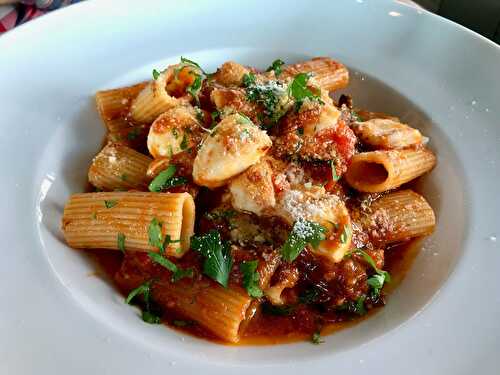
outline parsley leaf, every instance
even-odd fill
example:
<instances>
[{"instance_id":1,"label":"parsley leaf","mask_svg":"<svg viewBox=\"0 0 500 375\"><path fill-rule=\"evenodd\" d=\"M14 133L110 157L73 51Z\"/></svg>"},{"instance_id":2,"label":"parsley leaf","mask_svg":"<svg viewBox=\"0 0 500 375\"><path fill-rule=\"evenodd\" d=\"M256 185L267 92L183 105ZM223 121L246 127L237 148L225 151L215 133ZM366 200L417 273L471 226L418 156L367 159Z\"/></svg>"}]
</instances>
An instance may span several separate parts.
<instances>
[{"instance_id":1,"label":"parsley leaf","mask_svg":"<svg viewBox=\"0 0 500 375\"><path fill-rule=\"evenodd\" d=\"M351 231L349 226L346 223L343 228L343 231L340 236L340 242L343 244L345 244L347 241L349 237Z\"/></svg>"},{"instance_id":2,"label":"parsley leaf","mask_svg":"<svg viewBox=\"0 0 500 375\"><path fill-rule=\"evenodd\" d=\"M161 322L161 318L153 313L149 311L146 310L142 312L142 318L144 322L151 324L160 324Z\"/></svg>"},{"instance_id":3,"label":"parsley leaf","mask_svg":"<svg viewBox=\"0 0 500 375\"><path fill-rule=\"evenodd\" d=\"M324 343L324 340L321 339L321 335L319 330L315 332L314 332L312 336L311 337L311 342L316 345L323 343Z\"/></svg>"},{"instance_id":4,"label":"parsley leaf","mask_svg":"<svg viewBox=\"0 0 500 375\"><path fill-rule=\"evenodd\" d=\"M180 145L181 150L186 150L188 147L188 137L184 132L183 138Z\"/></svg>"},{"instance_id":5,"label":"parsley leaf","mask_svg":"<svg viewBox=\"0 0 500 375\"><path fill-rule=\"evenodd\" d=\"M200 105L199 96L199 94L201 90L203 78L200 74L195 74L195 79L192 84L189 85L186 90L193 98L195 100L196 104L199 108Z\"/></svg>"},{"instance_id":6,"label":"parsley leaf","mask_svg":"<svg viewBox=\"0 0 500 375\"><path fill-rule=\"evenodd\" d=\"M281 66L285 64L281 59L277 59L273 61L273 62L266 70L266 72L274 71L276 77L278 77L282 72Z\"/></svg>"},{"instance_id":7,"label":"parsley leaf","mask_svg":"<svg viewBox=\"0 0 500 375\"><path fill-rule=\"evenodd\" d=\"M367 284L372 288L372 292L374 296L379 296L381 290L385 283L390 283L391 279L389 272L382 270L377 267L375 262L371 256L363 250L358 248L346 253L346 257L350 256L354 254L361 256L364 260L366 262L372 267L376 274L372 276L367 280Z\"/></svg>"},{"instance_id":8,"label":"parsley leaf","mask_svg":"<svg viewBox=\"0 0 500 375\"><path fill-rule=\"evenodd\" d=\"M105 207L109 209L112 208L118 204L119 203L115 200L105 200L104 203Z\"/></svg>"},{"instance_id":9,"label":"parsley leaf","mask_svg":"<svg viewBox=\"0 0 500 375\"><path fill-rule=\"evenodd\" d=\"M125 301L129 305L135 297L142 294L145 304L145 309L142 313L142 319L146 322L152 324L156 324L160 323L160 319L158 316L151 312L151 290L152 284L154 280L149 280L142 284L138 287L132 290L127 297Z\"/></svg>"},{"instance_id":10,"label":"parsley leaf","mask_svg":"<svg viewBox=\"0 0 500 375\"><path fill-rule=\"evenodd\" d=\"M127 139L131 141L136 139L139 135L140 134L140 130L137 128L133 128L127 135Z\"/></svg>"},{"instance_id":11,"label":"parsley leaf","mask_svg":"<svg viewBox=\"0 0 500 375\"><path fill-rule=\"evenodd\" d=\"M332 177L333 181L337 182L340 178L337 173L336 170L336 162L335 160L331 160L330 163L332 173Z\"/></svg>"},{"instance_id":12,"label":"parsley leaf","mask_svg":"<svg viewBox=\"0 0 500 375\"><path fill-rule=\"evenodd\" d=\"M362 120L356 111L352 110L351 111L351 120L357 122L361 122Z\"/></svg>"},{"instance_id":13,"label":"parsley leaf","mask_svg":"<svg viewBox=\"0 0 500 375\"><path fill-rule=\"evenodd\" d=\"M181 56L181 64L197 68L204 74L206 74L206 72L202 69L200 65L192 60L189 59Z\"/></svg>"},{"instance_id":14,"label":"parsley leaf","mask_svg":"<svg viewBox=\"0 0 500 375\"><path fill-rule=\"evenodd\" d=\"M214 127L217 123L219 119L220 121L220 111L216 110L215 109L212 113L211 111L211 118L212 122L211 127Z\"/></svg>"},{"instance_id":15,"label":"parsley leaf","mask_svg":"<svg viewBox=\"0 0 500 375\"><path fill-rule=\"evenodd\" d=\"M125 173L123 173L120 177L121 180L124 181L124 182L128 180L128 175Z\"/></svg>"},{"instance_id":16,"label":"parsley leaf","mask_svg":"<svg viewBox=\"0 0 500 375\"><path fill-rule=\"evenodd\" d=\"M263 291L260 289L259 284L260 275L257 270L258 264L258 260L251 261L245 261L240 264L240 270L243 275L243 285L247 291L248 295L255 298L259 298L263 296Z\"/></svg>"},{"instance_id":17,"label":"parsley leaf","mask_svg":"<svg viewBox=\"0 0 500 375\"><path fill-rule=\"evenodd\" d=\"M299 296L299 302L305 304L313 304L318 300L320 292L318 288L317 287L313 287L311 288L306 290L300 295Z\"/></svg>"},{"instance_id":18,"label":"parsley leaf","mask_svg":"<svg viewBox=\"0 0 500 375\"><path fill-rule=\"evenodd\" d=\"M273 305L269 303L264 303L262 306L262 310L264 314L270 315L281 316L288 316L295 312L295 306L286 306L288 305L281 306Z\"/></svg>"},{"instance_id":19,"label":"parsley leaf","mask_svg":"<svg viewBox=\"0 0 500 375\"><path fill-rule=\"evenodd\" d=\"M149 185L149 190L152 192L161 192L161 191L169 188L186 184L188 182L186 178L182 177L174 177L176 170L175 165L171 165L161 172L153 179Z\"/></svg>"},{"instance_id":20,"label":"parsley leaf","mask_svg":"<svg viewBox=\"0 0 500 375\"><path fill-rule=\"evenodd\" d=\"M367 312L364 304L366 297L365 295L362 295L355 301L350 300L337 307L338 312L339 311L345 311L349 313L354 314L361 316L366 314Z\"/></svg>"},{"instance_id":21,"label":"parsley leaf","mask_svg":"<svg viewBox=\"0 0 500 375\"><path fill-rule=\"evenodd\" d=\"M248 73L243 76L243 84L246 89L246 100L260 104L263 108L263 115L274 125L286 112L287 108L282 99L286 97L288 93L286 86L280 81L268 81L261 84L257 84L256 77L253 73Z\"/></svg>"},{"instance_id":22,"label":"parsley leaf","mask_svg":"<svg viewBox=\"0 0 500 375\"><path fill-rule=\"evenodd\" d=\"M250 72L249 73L245 73L242 78L242 82L245 88L255 84L256 82L256 77L254 73Z\"/></svg>"},{"instance_id":23,"label":"parsley leaf","mask_svg":"<svg viewBox=\"0 0 500 375\"><path fill-rule=\"evenodd\" d=\"M157 80L159 78L160 74L160 72L158 70L154 69L153 68L152 75L154 80Z\"/></svg>"},{"instance_id":24,"label":"parsley leaf","mask_svg":"<svg viewBox=\"0 0 500 375\"><path fill-rule=\"evenodd\" d=\"M323 104L318 94L313 93L307 86L307 82L311 76L310 73L300 73L295 76L293 80L290 84L288 88L290 96L294 98L296 103L296 109L298 110L306 99L315 100Z\"/></svg>"},{"instance_id":25,"label":"parsley leaf","mask_svg":"<svg viewBox=\"0 0 500 375\"><path fill-rule=\"evenodd\" d=\"M194 274L193 269L191 268L184 269L179 267L175 264L160 254L152 252L149 252L148 255L152 261L162 266L172 272L172 276L171 281L174 283L183 278L192 278Z\"/></svg>"},{"instance_id":26,"label":"parsley leaf","mask_svg":"<svg viewBox=\"0 0 500 375\"><path fill-rule=\"evenodd\" d=\"M217 282L227 288L229 279L229 275L232 267L233 262L228 243L222 242L220 234L217 230L213 230L206 234L201 236L193 236L191 239L191 248L204 256L203 273Z\"/></svg>"},{"instance_id":27,"label":"parsley leaf","mask_svg":"<svg viewBox=\"0 0 500 375\"><path fill-rule=\"evenodd\" d=\"M281 253L285 261L291 262L297 258L297 257L307 244L311 244L315 249L319 244L319 242L325 239L326 228L319 224L311 221L307 221L303 219L299 219L295 223L290 233L281 250Z\"/></svg>"},{"instance_id":28,"label":"parsley leaf","mask_svg":"<svg viewBox=\"0 0 500 375\"><path fill-rule=\"evenodd\" d=\"M160 249L160 251L163 251L163 244L162 225L158 220L157 218L153 218L150 223L148 228L148 232L149 244L154 247L156 247Z\"/></svg>"},{"instance_id":29,"label":"parsley leaf","mask_svg":"<svg viewBox=\"0 0 500 375\"><path fill-rule=\"evenodd\" d=\"M122 233L118 233L117 237L117 241L118 249L123 253L125 253L125 240L126 238L124 234Z\"/></svg>"}]
</instances>

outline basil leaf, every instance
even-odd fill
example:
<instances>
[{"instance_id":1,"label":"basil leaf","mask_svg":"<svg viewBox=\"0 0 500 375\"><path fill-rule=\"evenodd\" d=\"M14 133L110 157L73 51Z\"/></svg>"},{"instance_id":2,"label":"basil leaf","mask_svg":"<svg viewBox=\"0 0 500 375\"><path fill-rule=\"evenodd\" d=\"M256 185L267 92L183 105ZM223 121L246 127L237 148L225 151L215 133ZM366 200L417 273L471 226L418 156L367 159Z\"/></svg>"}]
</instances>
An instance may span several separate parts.
<instances>
[{"instance_id":1,"label":"basil leaf","mask_svg":"<svg viewBox=\"0 0 500 375\"><path fill-rule=\"evenodd\" d=\"M319 244L319 242L325 239L326 228L319 224L311 221L307 221L303 219L299 219L295 223L287 239L282 247L281 252L284 260L291 262L297 258L297 257L307 244L311 244L315 249Z\"/></svg>"},{"instance_id":2,"label":"basil leaf","mask_svg":"<svg viewBox=\"0 0 500 375\"><path fill-rule=\"evenodd\" d=\"M227 288L229 279L229 275L232 267L233 261L230 252L228 244L222 242L220 234L217 230L213 230L206 234L201 236L193 236L191 239L191 248L201 254L205 258L203 266L203 273L217 282Z\"/></svg>"},{"instance_id":3,"label":"basil leaf","mask_svg":"<svg viewBox=\"0 0 500 375\"><path fill-rule=\"evenodd\" d=\"M245 261L240 264L240 270L243 275L243 286L247 291L248 295L254 298L259 298L263 296L263 292L260 288L259 284L260 276L259 272L257 270L258 264L258 260L254 260L252 261Z\"/></svg>"}]
</instances>

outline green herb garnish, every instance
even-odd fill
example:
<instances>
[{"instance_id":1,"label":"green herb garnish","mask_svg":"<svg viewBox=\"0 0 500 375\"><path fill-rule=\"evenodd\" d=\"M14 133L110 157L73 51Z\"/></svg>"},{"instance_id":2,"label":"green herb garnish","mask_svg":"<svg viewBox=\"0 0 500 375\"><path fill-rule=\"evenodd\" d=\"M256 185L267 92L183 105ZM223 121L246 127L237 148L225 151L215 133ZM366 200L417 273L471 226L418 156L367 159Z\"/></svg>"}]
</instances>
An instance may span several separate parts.
<instances>
[{"instance_id":1,"label":"green herb garnish","mask_svg":"<svg viewBox=\"0 0 500 375\"><path fill-rule=\"evenodd\" d=\"M299 110L304 101L308 99L311 100L315 100L323 104L323 103L318 94L313 93L307 86L307 83L312 74L309 73L300 73L295 76L293 80L290 84L288 88L290 96L294 98L296 110Z\"/></svg>"},{"instance_id":2,"label":"green herb garnish","mask_svg":"<svg viewBox=\"0 0 500 375\"><path fill-rule=\"evenodd\" d=\"M232 267L233 261L232 257L230 253L229 244L221 240L220 234L217 230L213 230L206 234L201 236L193 236L191 239L191 248L204 256L203 273L217 282L227 288L229 279L229 275Z\"/></svg>"},{"instance_id":3,"label":"green herb garnish","mask_svg":"<svg viewBox=\"0 0 500 375\"><path fill-rule=\"evenodd\" d=\"M274 71L276 77L278 77L282 72L281 66L285 64L281 59L280 59L276 59L266 70L266 72Z\"/></svg>"},{"instance_id":4,"label":"green herb garnish","mask_svg":"<svg viewBox=\"0 0 500 375\"><path fill-rule=\"evenodd\" d=\"M354 254L360 256L372 267L376 274L372 276L367 280L367 284L372 288L372 292L374 296L378 297L385 283L390 283L391 279L389 272L382 270L377 267L375 262L371 256L362 249L357 248L353 250L346 253L345 257L348 257Z\"/></svg>"},{"instance_id":5,"label":"green herb garnish","mask_svg":"<svg viewBox=\"0 0 500 375\"><path fill-rule=\"evenodd\" d=\"M149 190L152 192L160 192L167 189L178 186L186 184L188 182L186 178L182 177L174 177L176 170L175 165L171 165L161 172L153 179L149 185Z\"/></svg>"},{"instance_id":6,"label":"green herb garnish","mask_svg":"<svg viewBox=\"0 0 500 375\"><path fill-rule=\"evenodd\" d=\"M174 283L183 278L192 278L194 274L193 268L184 269L179 267L175 264L160 254L152 252L149 252L148 255L152 261L162 266L172 272L172 276L171 281Z\"/></svg>"},{"instance_id":7,"label":"green herb garnish","mask_svg":"<svg viewBox=\"0 0 500 375\"><path fill-rule=\"evenodd\" d=\"M260 275L257 270L258 264L258 260L254 260L252 261L245 261L240 264L240 270L243 275L243 286L247 291L248 295L254 298L259 298L263 296L263 292L259 285Z\"/></svg>"},{"instance_id":8,"label":"green herb garnish","mask_svg":"<svg viewBox=\"0 0 500 375\"><path fill-rule=\"evenodd\" d=\"M138 287L132 290L127 297L125 301L129 305L135 297L142 294L145 304L145 309L142 313L142 319L146 322L152 324L156 324L160 323L160 319L158 316L151 312L151 291L153 280L149 280L142 284Z\"/></svg>"},{"instance_id":9,"label":"green herb garnish","mask_svg":"<svg viewBox=\"0 0 500 375\"><path fill-rule=\"evenodd\" d=\"M104 200L104 203L105 207L109 209L115 207L118 203L118 201L114 200Z\"/></svg>"},{"instance_id":10,"label":"green herb garnish","mask_svg":"<svg viewBox=\"0 0 500 375\"><path fill-rule=\"evenodd\" d=\"M139 135L140 134L140 130L136 128L135 128L128 132L127 137L128 140L131 141L135 140Z\"/></svg>"},{"instance_id":11,"label":"green herb garnish","mask_svg":"<svg viewBox=\"0 0 500 375\"><path fill-rule=\"evenodd\" d=\"M220 119L220 111L216 110L215 109L212 113L211 111L211 121L212 119L211 127L213 128L217 123Z\"/></svg>"},{"instance_id":12,"label":"green herb garnish","mask_svg":"<svg viewBox=\"0 0 500 375\"><path fill-rule=\"evenodd\" d=\"M319 244L319 242L325 239L326 228L319 224L314 222L302 219L298 219L295 223L290 233L281 250L282 255L284 260L291 262L297 258L297 257L307 244L311 244L315 249Z\"/></svg>"},{"instance_id":13,"label":"green herb garnish","mask_svg":"<svg viewBox=\"0 0 500 375\"><path fill-rule=\"evenodd\" d=\"M150 223L148 229L148 234L149 244L154 247L158 248L162 255L170 243L180 243L180 239L176 240L171 239L170 234L163 237L162 230L162 224L157 218L153 218Z\"/></svg>"},{"instance_id":14,"label":"green herb garnish","mask_svg":"<svg viewBox=\"0 0 500 375\"><path fill-rule=\"evenodd\" d=\"M154 69L153 68L152 75L154 80L157 80L159 78L160 74L160 72L158 70Z\"/></svg>"},{"instance_id":15,"label":"green herb garnish","mask_svg":"<svg viewBox=\"0 0 500 375\"><path fill-rule=\"evenodd\" d=\"M189 144L188 141L188 136L184 133L180 146L181 150L185 150L187 149Z\"/></svg>"},{"instance_id":16,"label":"green herb garnish","mask_svg":"<svg viewBox=\"0 0 500 375\"><path fill-rule=\"evenodd\" d=\"M317 345L325 342L321 338L320 330L317 330L319 331L314 332L311 337L311 341L312 343Z\"/></svg>"},{"instance_id":17,"label":"green herb garnish","mask_svg":"<svg viewBox=\"0 0 500 375\"><path fill-rule=\"evenodd\" d=\"M117 237L117 241L118 249L123 253L125 253L125 240L126 238L124 234L122 233L118 233Z\"/></svg>"},{"instance_id":18,"label":"green herb garnish","mask_svg":"<svg viewBox=\"0 0 500 375\"><path fill-rule=\"evenodd\" d=\"M333 181L337 182L340 178L340 176L338 176L336 169L336 162L335 160L331 160L330 163L332 173L332 177Z\"/></svg>"},{"instance_id":19,"label":"green herb garnish","mask_svg":"<svg viewBox=\"0 0 500 375\"><path fill-rule=\"evenodd\" d=\"M288 316L292 314L295 310L295 306L276 306L269 303L265 303L262 305L262 309L263 313L270 315L281 316Z\"/></svg>"},{"instance_id":20,"label":"green herb garnish","mask_svg":"<svg viewBox=\"0 0 500 375\"><path fill-rule=\"evenodd\" d=\"M343 244L347 243L349 237L351 233L351 231L349 225L345 224L343 228L343 230L340 236L340 242Z\"/></svg>"},{"instance_id":21,"label":"green herb garnish","mask_svg":"<svg viewBox=\"0 0 500 375\"><path fill-rule=\"evenodd\" d=\"M172 323L175 326L180 327L184 327L194 325L195 323L194 321L184 320L173 320Z\"/></svg>"}]
</instances>

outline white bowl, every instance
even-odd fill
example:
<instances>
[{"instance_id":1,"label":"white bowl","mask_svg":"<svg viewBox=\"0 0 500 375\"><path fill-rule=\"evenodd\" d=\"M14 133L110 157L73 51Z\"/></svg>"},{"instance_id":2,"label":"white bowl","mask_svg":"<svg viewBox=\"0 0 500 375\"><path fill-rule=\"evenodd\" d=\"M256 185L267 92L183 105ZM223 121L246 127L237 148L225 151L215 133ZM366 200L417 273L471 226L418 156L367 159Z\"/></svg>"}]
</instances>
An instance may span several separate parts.
<instances>
[{"instance_id":1,"label":"white bowl","mask_svg":"<svg viewBox=\"0 0 500 375\"><path fill-rule=\"evenodd\" d=\"M495 238L499 230L498 211L499 156L500 48L476 34L426 12L389 2L342 1L302 2L181 2L88 1L43 17L0 38L0 80L1 126L0 143L5 156L6 179L0 188L4 198L0 204L4 244L0 262L1 285L0 290L0 373L114 373L131 374L175 371L181 373L270 373L286 369L290 373L323 370L347 374L369 371L376 374L470 373L472 369L494 374L500 344L500 295L496 289L500 252ZM96 112L93 96L96 90L130 84L150 77L152 69L178 61L180 54L199 62L210 71L228 59L264 68L278 56L288 63L319 55L331 56L350 66L351 86L346 90L360 107L396 114L431 138L430 146L438 154L438 167L418 184L438 214L437 232L427 240L402 285L389 298L387 307L370 319L326 338L326 343L318 346L302 343L265 347L240 347L215 345L160 326L145 325L107 280L94 276L95 267L84 254L66 247L59 227L63 206L69 194L84 189L88 165L101 144L105 130Z\"/></svg>"}]
</instances>

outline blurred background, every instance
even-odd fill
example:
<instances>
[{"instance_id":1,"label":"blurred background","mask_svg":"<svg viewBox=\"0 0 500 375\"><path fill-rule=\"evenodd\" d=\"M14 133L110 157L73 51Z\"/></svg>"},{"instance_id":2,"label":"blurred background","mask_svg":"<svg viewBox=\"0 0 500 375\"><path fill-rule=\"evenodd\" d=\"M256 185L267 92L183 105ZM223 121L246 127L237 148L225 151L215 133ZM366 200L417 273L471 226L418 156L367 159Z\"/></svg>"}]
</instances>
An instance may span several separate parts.
<instances>
[{"instance_id":1,"label":"blurred background","mask_svg":"<svg viewBox=\"0 0 500 375\"><path fill-rule=\"evenodd\" d=\"M424 8L460 24L481 34L499 44L500 44L500 0L395 0L399 2L416 6L415 3ZM9 30L21 24L55 9L72 4L83 0L0 0L0 34ZM381 0L363 0L375 2Z\"/></svg>"},{"instance_id":2,"label":"blurred background","mask_svg":"<svg viewBox=\"0 0 500 375\"><path fill-rule=\"evenodd\" d=\"M500 0L415 0L416 3L429 10L473 30L494 41L500 45Z\"/></svg>"}]
</instances>

